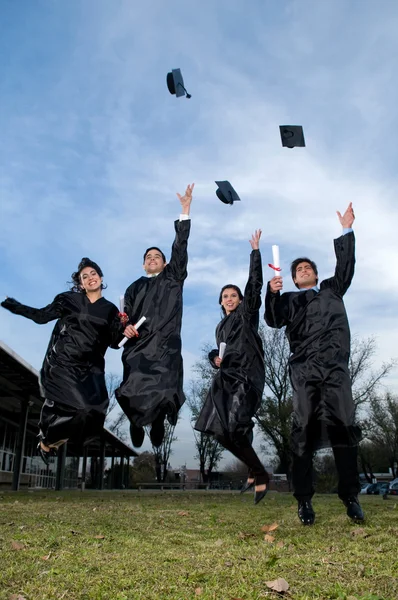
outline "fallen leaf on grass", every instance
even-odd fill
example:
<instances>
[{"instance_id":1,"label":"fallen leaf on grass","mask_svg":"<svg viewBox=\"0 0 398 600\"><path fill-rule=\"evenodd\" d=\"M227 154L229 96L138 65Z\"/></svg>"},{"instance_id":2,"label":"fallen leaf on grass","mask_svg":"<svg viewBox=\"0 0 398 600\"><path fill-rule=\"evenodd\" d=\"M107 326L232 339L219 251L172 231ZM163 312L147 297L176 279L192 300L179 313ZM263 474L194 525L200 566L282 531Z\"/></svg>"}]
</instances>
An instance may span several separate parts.
<instances>
[{"instance_id":1,"label":"fallen leaf on grass","mask_svg":"<svg viewBox=\"0 0 398 600\"><path fill-rule=\"evenodd\" d=\"M24 543L22 542L14 541L14 539L11 543L13 551L14 550L21 550L25 548L26 547Z\"/></svg>"},{"instance_id":2,"label":"fallen leaf on grass","mask_svg":"<svg viewBox=\"0 0 398 600\"><path fill-rule=\"evenodd\" d=\"M251 537L255 537L255 534L253 533L249 533L239 532L238 537L241 539L245 539Z\"/></svg>"},{"instance_id":3,"label":"fallen leaf on grass","mask_svg":"<svg viewBox=\"0 0 398 600\"><path fill-rule=\"evenodd\" d=\"M180 511L176 514L178 514L178 516L189 516L189 513L186 511Z\"/></svg>"},{"instance_id":4,"label":"fallen leaf on grass","mask_svg":"<svg viewBox=\"0 0 398 600\"><path fill-rule=\"evenodd\" d=\"M268 534L267 533L264 537L264 541L266 541L268 543L273 543L275 539L275 537Z\"/></svg>"},{"instance_id":5,"label":"fallen leaf on grass","mask_svg":"<svg viewBox=\"0 0 398 600\"><path fill-rule=\"evenodd\" d=\"M218 539L215 543L215 546L220 546L224 544L222 543L224 543L222 539Z\"/></svg>"},{"instance_id":6,"label":"fallen leaf on grass","mask_svg":"<svg viewBox=\"0 0 398 600\"><path fill-rule=\"evenodd\" d=\"M271 581L266 582L267 587L279 593L283 593L288 591L289 587L289 585L286 580L282 578L278 578L278 579Z\"/></svg>"},{"instance_id":7,"label":"fallen leaf on grass","mask_svg":"<svg viewBox=\"0 0 398 600\"><path fill-rule=\"evenodd\" d=\"M203 589L199 587L195 589L195 595L197 596L202 595L203 591Z\"/></svg>"},{"instance_id":8,"label":"fallen leaf on grass","mask_svg":"<svg viewBox=\"0 0 398 600\"><path fill-rule=\"evenodd\" d=\"M229 561L227 561L223 564L225 564L225 566L229 567L233 566L233 563Z\"/></svg>"},{"instance_id":9,"label":"fallen leaf on grass","mask_svg":"<svg viewBox=\"0 0 398 600\"><path fill-rule=\"evenodd\" d=\"M277 548L281 548L284 547L284 543L283 541L279 541L276 545Z\"/></svg>"},{"instance_id":10,"label":"fallen leaf on grass","mask_svg":"<svg viewBox=\"0 0 398 600\"><path fill-rule=\"evenodd\" d=\"M22 595L16 594L12 594L9 599L10 600L27 600Z\"/></svg>"},{"instance_id":11,"label":"fallen leaf on grass","mask_svg":"<svg viewBox=\"0 0 398 600\"><path fill-rule=\"evenodd\" d=\"M266 532L264 533L270 532L275 530L279 527L278 523L275 522L270 525L264 525L261 527L261 531Z\"/></svg>"},{"instance_id":12,"label":"fallen leaf on grass","mask_svg":"<svg viewBox=\"0 0 398 600\"><path fill-rule=\"evenodd\" d=\"M105 536L103 535L97 535L93 537L96 539L105 539Z\"/></svg>"},{"instance_id":13,"label":"fallen leaf on grass","mask_svg":"<svg viewBox=\"0 0 398 600\"><path fill-rule=\"evenodd\" d=\"M25 527L25 525L21 525L20 527L19 525L19 529L22 531Z\"/></svg>"},{"instance_id":14,"label":"fallen leaf on grass","mask_svg":"<svg viewBox=\"0 0 398 600\"><path fill-rule=\"evenodd\" d=\"M369 533L366 532L364 528L356 528L351 532L351 536L355 537L358 536L365 537L363 538L369 537Z\"/></svg>"},{"instance_id":15,"label":"fallen leaf on grass","mask_svg":"<svg viewBox=\"0 0 398 600\"><path fill-rule=\"evenodd\" d=\"M93 512L97 511L97 507L94 507L93 510Z\"/></svg>"},{"instance_id":16,"label":"fallen leaf on grass","mask_svg":"<svg viewBox=\"0 0 398 600\"><path fill-rule=\"evenodd\" d=\"M49 554L41 557L43 561L44 560L49 560L49 557L50 559L52 553L51 552L50 550Z\"/></svg>"}]
</instances>

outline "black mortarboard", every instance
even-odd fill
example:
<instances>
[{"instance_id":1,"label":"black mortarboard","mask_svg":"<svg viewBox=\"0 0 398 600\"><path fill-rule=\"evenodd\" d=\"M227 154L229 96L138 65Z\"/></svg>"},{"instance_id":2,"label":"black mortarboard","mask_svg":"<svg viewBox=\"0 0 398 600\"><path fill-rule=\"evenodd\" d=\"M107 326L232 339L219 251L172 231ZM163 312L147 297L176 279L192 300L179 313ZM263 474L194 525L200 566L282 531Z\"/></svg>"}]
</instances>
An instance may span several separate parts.
<instances>
[{"instance_id":1,"label":"black mortarboard","mask_svg":"<svg viewBox=\"0 0 398 600\"><path fill-rule=\"evenodd\" d=\"M180 69L174 69L167 74L167 86L170 93L176 95L176 97L180 97L186 95L187 99L191 98L191 96L184 87L184 83L181 71Z\"/></svg>"},{"instance_id":2,"label":"black mortarboard","mask_svg":"<svg viewBox=\"0 0 398 600\"><path fill-rule=\"evenodd\" d=\"M303 130L302 126L284 125L280 127L280 133L282 141L282 145L289 148L300 147L305 147L305 142L304 137Z\"/></svg>"},{"instance_id":3,"label":"black mortarboard","mask_svg":"<svg viewBox=\"0 0 398 600\"><path fill-rule=\"evenodd\" d=\"M241 201L237 193L230 183L231 182L225 181L215 181L219 189L216 190L216 194L219 199L224 203L232 205L235 201Z\"/></svg>"}]
</instances>

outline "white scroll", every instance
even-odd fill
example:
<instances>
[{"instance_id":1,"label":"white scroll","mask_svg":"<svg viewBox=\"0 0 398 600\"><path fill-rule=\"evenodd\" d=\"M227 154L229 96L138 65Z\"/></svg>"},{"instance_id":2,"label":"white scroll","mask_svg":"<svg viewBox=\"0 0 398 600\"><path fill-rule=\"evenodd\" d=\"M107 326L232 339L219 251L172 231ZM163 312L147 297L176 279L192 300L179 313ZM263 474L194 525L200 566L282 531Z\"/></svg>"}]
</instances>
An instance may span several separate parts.
<instances>
[{"instance_id":1,"label":"white scroll","mask_svg":"<svg viewBox=\"0 0 398 600\"><path fill-rule=\"evenodd\" d=\"M139 319L139 321L133 326L138 330L141 325L143 324L146 319L146 317L144 316ZM131 338L124 337L118 345L119 349L120 348Z\"/></svg>"},{"instance_id":2,"label":"white scroll","mask_svg":"<svg viewBox=\"0 0 398 600\"><path fill-rule=\"evenodd\" d=\"M224 342L220 342L219 351L219 357L222 361L226 348L226 343Z\"/></svg>"}]
</instances>

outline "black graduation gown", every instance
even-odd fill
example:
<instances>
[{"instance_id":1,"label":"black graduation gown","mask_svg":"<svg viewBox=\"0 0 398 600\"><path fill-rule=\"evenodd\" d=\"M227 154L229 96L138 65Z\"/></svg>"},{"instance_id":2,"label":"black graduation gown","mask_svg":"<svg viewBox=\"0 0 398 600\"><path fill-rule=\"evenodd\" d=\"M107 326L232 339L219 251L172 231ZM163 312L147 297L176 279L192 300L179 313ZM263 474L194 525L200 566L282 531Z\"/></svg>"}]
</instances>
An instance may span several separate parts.
<instances>
[{"instance_id":1,"label":"black graduation gown","mask_svg":"<svg viewBox=\"0 0 398 600\"><path fill-rule=\"evenodd\" d=\"M268 285L265 305L265 320L270 327L279 328L286 326L286 333L292 353L290 359L290 376L293 389L293 403L294 407L292 437L293 449L298 455L327 446L355 446L360 438L360 430L354 423L354 408L348 364L350 353L350 330L343 300L343 296L349 287L354 274L355 258L355 237L352 231L334 240L335 253L337 261L334 276L321 282L319 292L312 290L272 294Z\"/></svg>"},{"instance_id":2,"label":"black graduation gown","mask_svg":"<svg viewBox=\"0 0 398 600\"><path fill-rule=\"evenodd\" d=\"M66 438L78 442L101 434L109 402L104 373L104 355L109 345L117 349L117 344L122 338L122 328L116 306L102 297L94 303L90 302L85 294L77 292L66 292L57 295L53 302L44 308L38 309L26 306L9 297L1 303L4 308L30 319L39 324L58 319L51 336L40 374L41 391L46 401L44 406L40 425L44 440L50 444Z\"/></svg>"},{"instance_id":3,"label":"black graduation gown","mask_svg":"<svg viewBox=\"0 0 398 600\"><path fill-rule=\"evenodd\" d=\"M203 407L195 425L196 430L209 434L226 436L231 439L250 435L253 428L252 418L260 405L265 381L264 354L262 342L258 332L262 285L263 281L260 250L253 250L250 257L249 277L241 304L221 321L216 328L216 341L218 348L221 342L226 342L226 348L221 367L217 370ZM214 366L214 358L219 355L216 349L209 353L209 361Z\"/></svg>"},{"instance_id":4,"label":"black graduation gown","mask_svg":"<svg viewBox=\"0 0 398 600\"><path fill-rule=\"evenodd\" d=\"M116 397L121 407L131 421L138 427L150 424L163 412L171 424L176 424L178 412L185 400L183 389L183 361L181 353L181 327L183 304L183 285L187 275L187 244L190 231L190 220L175 221L176 236L172 248L170 261L161 273L152 277L143 276L131 284L127 289L125 295L125 310L129 318L129 323L134 324L144 315L146 320L140 328L138 338L132 338L125 344L122 358L124 370L122 383L116 391Z\"/></svg>"}]
</instances>

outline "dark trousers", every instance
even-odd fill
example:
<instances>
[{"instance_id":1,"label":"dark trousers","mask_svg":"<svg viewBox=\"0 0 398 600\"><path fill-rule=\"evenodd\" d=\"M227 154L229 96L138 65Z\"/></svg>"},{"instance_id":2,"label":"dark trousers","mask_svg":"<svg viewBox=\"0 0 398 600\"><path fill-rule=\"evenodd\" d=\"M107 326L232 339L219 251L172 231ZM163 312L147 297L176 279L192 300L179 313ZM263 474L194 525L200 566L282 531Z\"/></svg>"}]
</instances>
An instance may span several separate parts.
<instances>
[{"instance_id":1,"label":"dark trousers","mask_svg":"<svg viewBox=\"0 0 398 600\"><path fill-rule=\"evenodd\" d=\"M352 495L356 496L360 489L357 461L358 450L357 446L349 447L340 447L334 446L333 450L336 468L338 473L338 495L343 500ZM294 494L295 498L300 501L310 500L314 494L313 479L313 452L307 451L301 455L293 454L292 479Z\"/></svg>"},{"instance_id":2,"label":"dark trousers","mask_svg":"<svg viewBox=\"0 0 398 600\"><path fill-rule=\"evenodd\" d=\"M248 467L248 476L255 478L257 484L268 483L269 479L269 476L252 446L251 442L247 435L241 434L237 434L233 436L217 435L215 437L220 444Z\"/></svg>"}]
</instances>

